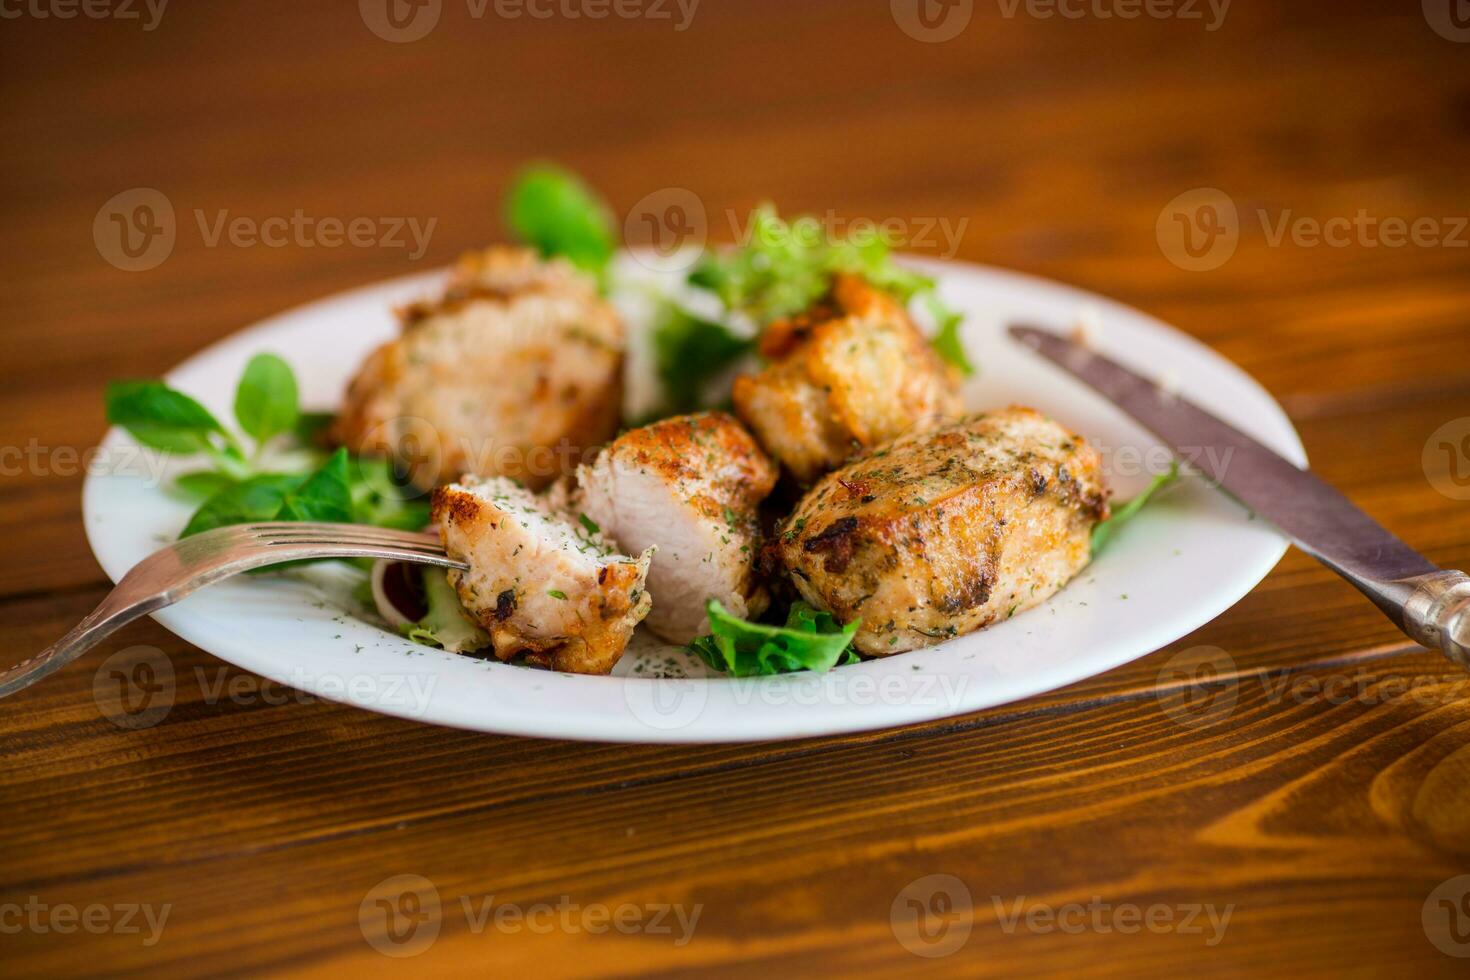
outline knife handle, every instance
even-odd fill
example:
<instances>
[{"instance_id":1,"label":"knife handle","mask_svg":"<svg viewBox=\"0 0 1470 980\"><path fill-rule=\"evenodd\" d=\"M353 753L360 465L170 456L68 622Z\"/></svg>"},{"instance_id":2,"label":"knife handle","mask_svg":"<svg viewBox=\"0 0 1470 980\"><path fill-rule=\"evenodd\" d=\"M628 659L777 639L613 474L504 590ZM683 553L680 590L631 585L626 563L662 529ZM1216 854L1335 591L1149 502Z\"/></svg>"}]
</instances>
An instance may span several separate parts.
<instances>
[{"instance_id":1,"label":"knife handle","mask_svg":"<svg viewBox=\"0 0 1470 980\"><path fill-rule=\"evenodd\" d=\"M1470 670L1470 576L1458 571L1442 571L1414 578L1403 584L1413 586L1413 591L1403 603L1403 625L1406 633L1416 641L1431 649L1439 648L1453 661Z\"/></svg>"}]
</instances>

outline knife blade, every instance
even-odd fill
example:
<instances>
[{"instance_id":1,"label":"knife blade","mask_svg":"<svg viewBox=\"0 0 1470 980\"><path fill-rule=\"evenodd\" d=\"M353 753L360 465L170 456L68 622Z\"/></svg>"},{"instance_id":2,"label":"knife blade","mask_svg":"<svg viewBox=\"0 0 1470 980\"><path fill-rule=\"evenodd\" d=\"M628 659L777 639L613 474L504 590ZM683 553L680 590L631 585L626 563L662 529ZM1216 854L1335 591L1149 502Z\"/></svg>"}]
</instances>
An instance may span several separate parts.
<instances>
[{"instance_id":1,"label":"knife blade","mask_svg":"<svg viewBox=\"0 0 1470 980\"><path fill-rule=\"evenodd\" d=\"M1442 648L1450 658L1470 668L1470 575L1440 569L1352 503L1338 490L1197 405L1100 353L1056 333L1029 325L1010 326L1010 335L1093 388L1159 438L1177 456L1290 538L1295 544L1358 587L1400 628L1426 646Z\"/></svg>"}]
</instances>

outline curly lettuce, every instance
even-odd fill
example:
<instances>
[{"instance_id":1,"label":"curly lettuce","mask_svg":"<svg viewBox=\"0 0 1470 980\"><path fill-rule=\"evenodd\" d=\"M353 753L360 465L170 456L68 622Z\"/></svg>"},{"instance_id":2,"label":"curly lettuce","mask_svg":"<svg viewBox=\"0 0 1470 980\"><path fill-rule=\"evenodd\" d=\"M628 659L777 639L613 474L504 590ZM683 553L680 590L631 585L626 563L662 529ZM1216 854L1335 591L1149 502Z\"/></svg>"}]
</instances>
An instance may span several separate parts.
<instances>
[{"instance_id":1,"label":"curly lettuce","mask_svg":"<svg viewBox=\"0 0 1470 980\"><path fill-rule=\"evenodd\" d=\"M737 677L763 676L801 671L826 672L839 665L857 662L857 657L849 648L861 622L857 620L844 626L827 613L799 601L792 605L784 627L754 623L732 615L715 599L706 604L712 632L693 641L690 650L713 669Z\"/></svg>"}]
</instances>

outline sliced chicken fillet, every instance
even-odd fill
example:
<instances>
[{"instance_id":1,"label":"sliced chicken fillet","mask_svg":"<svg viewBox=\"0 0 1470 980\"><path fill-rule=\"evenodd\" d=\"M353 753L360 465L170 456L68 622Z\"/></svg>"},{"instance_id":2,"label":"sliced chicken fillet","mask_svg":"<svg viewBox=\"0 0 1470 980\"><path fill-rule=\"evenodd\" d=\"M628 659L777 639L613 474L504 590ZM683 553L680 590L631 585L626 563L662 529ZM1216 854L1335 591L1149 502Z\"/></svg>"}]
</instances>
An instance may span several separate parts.
<instances>
[{"instance_id":1,"label":"sliced chicken fillet","mask_svg":"<svg viewBox=\"0 0 1470 980\"><path fill-rule=\"evenodd\" d=\"M504 661L524 652L531 661L562 671L606 675L619 660L636 626L648 613L652 602L645 584L653 549L634 558L617 553L609 541L551 509L546 501L506 478L468 479L434 491L432 515L450 556L469 563L469 571L450 570L449 578L466 610L490 633L495 655Z\"/></svg>"},{"instance_id":2,"label":"sliced chicken fillet","mask_svg":"<svg viewBox=\"0 0 1470 980\"><path fill-rule=\"evenodd\" d=\"M574 505L622 548L633 553L657 546L647 582L655 604L647 619L648 627L669 642L684 644L709 631L705 604L713 597L737 616L754 616L763 611L768 600L754 569L762 538L756 509L775 484L777 470L741 424L726 413L712 412L671 418L626 433L597 454L594 460L578 469Z\"/></svg>"}]
</instances>

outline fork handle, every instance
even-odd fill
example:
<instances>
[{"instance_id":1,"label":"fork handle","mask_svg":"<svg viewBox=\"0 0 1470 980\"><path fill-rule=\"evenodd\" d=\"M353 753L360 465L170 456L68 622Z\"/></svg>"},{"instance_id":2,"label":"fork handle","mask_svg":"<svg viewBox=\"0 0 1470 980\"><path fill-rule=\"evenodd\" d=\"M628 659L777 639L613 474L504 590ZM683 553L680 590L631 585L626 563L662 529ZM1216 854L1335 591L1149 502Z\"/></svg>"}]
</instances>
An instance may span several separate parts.
<instances>
[{"instance_id":1,"label":"fork handle","mask_svg":"<svg viewBox=\"0 0 1470 980\"><path fill-rule=\"evenodd\" d=\"M75 660L108 636L132 622L168 604L162 596L151 596L140 601L128 602L120 597L115 589L89 614L59 640L36 655L0 672L0 699L33 684Z\"/></svg>"}]
</instances>

